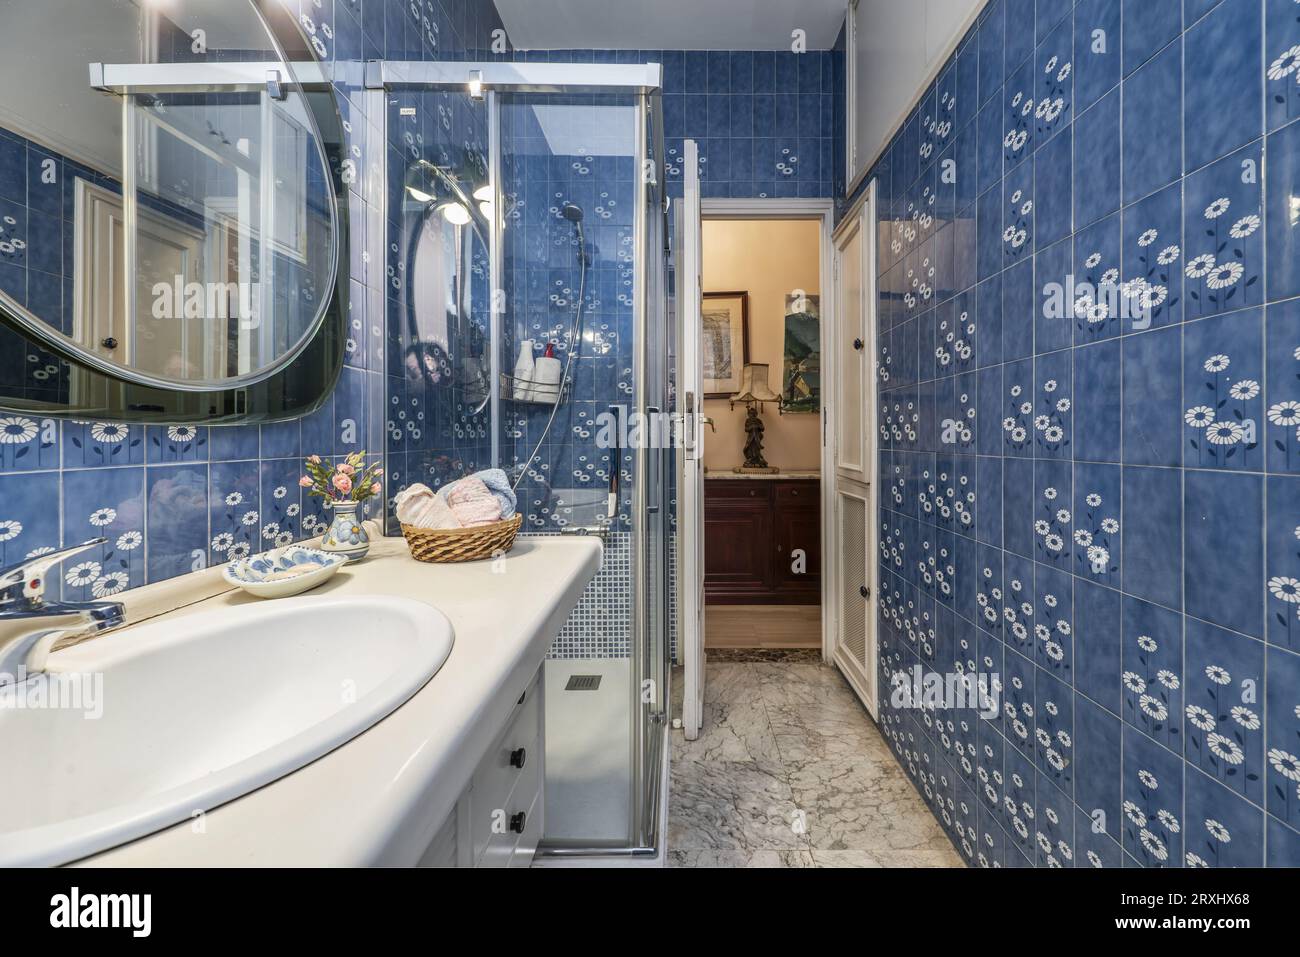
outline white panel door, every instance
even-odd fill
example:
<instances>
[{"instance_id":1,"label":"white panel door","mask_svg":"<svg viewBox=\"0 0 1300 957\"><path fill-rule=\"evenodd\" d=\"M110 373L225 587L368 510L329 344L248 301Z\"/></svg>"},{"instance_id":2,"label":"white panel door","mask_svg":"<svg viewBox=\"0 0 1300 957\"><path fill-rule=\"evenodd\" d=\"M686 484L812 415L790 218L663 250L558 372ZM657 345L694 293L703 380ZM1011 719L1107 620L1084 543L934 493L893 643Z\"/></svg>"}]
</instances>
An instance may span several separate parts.
<instances>
[{"instance_id":1,"label":"white panel door","mask_svg":"<svg viewBox=\"0 0 1300 957\"><path fill-rule=\"evenodd\" d=\"M835 505L838 528L837 580L838 606L835 610L839 624L835 660L861 698L872 717L877 716L874 623L875 602L870 584L872 561L870 507L869 494L845 484L837 491Z\"/></svg>"},{"instance_id":2,"label":"white panel door","mask_svg":"<svg viewBox=\"0 0 1300 957\"><path fill-rule=\"evenodd\" d=\"M837 299L837 337L834 347L836 367L836 437L835 454L837 473L842 479L866 484L869 472L869 429L866 419L866 391L870 384L866 376L868 349L866 323L866 249L870 235L864 224L864 212L841 238L836 249Z\"/></svg>"},{"instance_id":3,"label":"white panel door","mask_svg":"<svg viewBox=\"0 0 1300 957\"><path fill-rule=\"evenodd\" d=\"M679 504L679 536L681 607L679 632L684 673L683 724L686 739L693 740L698 736L702 722L705 680L704 659L705 628L704 563L704 425L709 422L702 414L703 397L701 272L702 268L701 209L697 143L689 139L684 142L683 170L684 192L677 208L678 248L676 287L681 320L679 393L682 397L684 449Z\"/></svg>"},{"instance_id":4,"label":"white panel door","mask_svg":"<svg viewBox=\"0 0 1300 957\"><path fill-rule=\"evenodd\" d=\"M866 199L852 221L842 224L835 238L836 290L833 337L835 378L833 539L834 574L827 582L834 595L828 596L826 611L836 622L833 658L872 716L877 714L876 594L878 590L878 567L874 556L877 502L875 437L876 421L875 328L876 184L869 184Z\"/></svg>"}]
</instances>

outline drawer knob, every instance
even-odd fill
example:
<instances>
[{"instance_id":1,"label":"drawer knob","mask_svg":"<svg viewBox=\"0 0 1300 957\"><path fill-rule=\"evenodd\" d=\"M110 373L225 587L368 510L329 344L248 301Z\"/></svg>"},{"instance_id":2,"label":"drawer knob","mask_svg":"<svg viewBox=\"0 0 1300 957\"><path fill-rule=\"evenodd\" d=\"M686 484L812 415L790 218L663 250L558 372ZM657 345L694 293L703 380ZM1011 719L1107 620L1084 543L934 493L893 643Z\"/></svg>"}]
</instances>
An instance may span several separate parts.
<instances>
[{"instance_id":1,"label":"drawer knob","mask_svg":"<svg viewBox=\"0 0 1300 957\"><path fill-rule=\"evenodd\" d=\"M524 767L526 759L526 749L522 747L511 751L509 760L510 766L519 769Z\"/></svg>"},{"instance_id":2,"label":"drawer knob","mask_svg":"<svg viewBox=\"0 0 1300 957\"><path fill-rule=\"evenodd\" d=\"M520 834L524 831L526 822L526 816L525 812L517 812L510 817L509 826L510 831Z\"/></svg>"}]
</instances>

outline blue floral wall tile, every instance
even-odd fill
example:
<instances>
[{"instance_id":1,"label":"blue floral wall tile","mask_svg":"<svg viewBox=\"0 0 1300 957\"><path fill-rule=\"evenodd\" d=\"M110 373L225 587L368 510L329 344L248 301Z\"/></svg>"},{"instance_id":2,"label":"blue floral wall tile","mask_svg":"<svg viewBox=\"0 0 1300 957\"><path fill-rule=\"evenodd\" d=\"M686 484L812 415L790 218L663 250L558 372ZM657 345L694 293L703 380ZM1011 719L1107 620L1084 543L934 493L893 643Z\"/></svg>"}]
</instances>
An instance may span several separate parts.
<instances>
[{"instance_id":1,"label":"blue floral wall tile","mask_svg":"<svg viewBox=\"0 0 1300 957\"><path fill-rule=\"evenodd\" d=\"M1121 531L1121 469L1117 466L1098 463L1078 462L1074 466L1074 508L1071 544L1073 549L1073 572L1082 579L1114 587L1120 585L1122 564Z\"/></svg>"},{"instance_id":2,"label":"blue floral wall tile","mask_svg":"<svg viewBox=\"0 0 1300 957\"><path fill-rule=\"evenodd\" d=\"M1036 106L1035 94L1037 77L1032 62L1027 61L1008 77L1003 93L1005 104L1003 120L1003 158L1005 169L1009 173L1031 157L1035 148Z\"/></svg>"},{"instance_id":3,"label":"blue floral wall tile","mask_svg":"<svg viewBox=\"0 0 1300 957\"><path fill-rule=\"evenodd\" d=\"M1189 324L1184 331L1184 386L1187 409L1184 414L1184 431L1187 443L1185 461L1189 467L1263 470L1264 451L1260 449L1264 419L1261 380L1263 341L1260 310L1249 311Z\"/></svg>"},{"instance_id":4,"label":"blue floral wall tile","mask_svg":"<svg viewBox=\"0 0 1300 957\"><path fill-rule=\"evenodd\" d=\"M1120 306L1127 316L1126 331L1138 331L1179 322L1182 317L1183 278L1180 263L1182 256L1182 190L1177 183L1124 209L1123 216L1124 262L1119 290Z\"/></svg>"},{"instance_id":5,"label":"blue floral wall tile","mask_svg":"<svg viewBox=\"0 0 1300 957\"><path fill-rule=\"evenodd\" d=\"M1033 498L1035 509L1032 515L1035 544L1034 556L1038 562L1053 568L1068 569L1070 565L1070 546L1073 520L1072 507L1072 468L1069 462L1061 460L1040 460L1034 463L1033 475L1034 479Z\"/></svg>"},{"instance_id":6,"label":"blue floral wall tile","mask_svg":"<svg viewBox=\"0 0 1300 957\"><path fill-rule=\"evenodd\" d=\"M1078 345L1120 335L1131 325L1124 313L1131 312L1120 297L1120 270L1123 265L1121 254L1121 216L1116 213L1078 230L1074 237L1074 282L1065 289L1064 308L1074 319L1074 343Z\"/></svg>"},{"instance_id":7,"label":"blue floral wall tile","mask_svg":"<svg viewBox=\"0 0 1300 957\"><path fill-rule=\"evenodd\" d=\"M1261 867L1264 862L1264 813L1258 806L1249 803L1206 776L1189 768L1186 783L1186 807L1185 864L1189 867Z\"/></svg>"},{"instance_id":8,"label":"blue floral wall tile","mask_svg":"<svg viewBox=\"0 0 1300 957\"><path fill-rule=\"evenodd\" d=\"M69 544L104 537L106 542L62 565L62 594L65 599L87 600L111 595L145 583L146 573L144 540L145 522L144 469L137 467L68 471L63 478L63 543Z\"/></svg>"},{"instance_id":9,"label":"blue floral wall tile","mask_svg":"<svg viewBox=\"0 0 1300 957\"><path fill-rule=\"evenodd\" d=\"M1185 714L1184 731L1187 761L1211 777L1257 804L1263 803L1264 709L1261 690L1264 686L1264 643L1189 618L1186 637Z\"/></svg>"},{"instance_id":10,"label":"blue floral wall tile","mask_svg":"<svg viewBox=\"0 0 1300 957\"><path fill-rule=\"evenodd\" d=\"M1264 73L1267 127L1269 131L1275 130L1300 117L1300 82L1296 81L1300 66L1300 13L1293 4L1282 0L1265 0L1264 58L1268 65Z\"/></svg>"},{"instance_id":11,"label":"blue floral wall tile","mask_svg":"<svg viewBox=\"0 0 1300 957\"><path fill-rule=\"evenodd\" d=\"M1058 789L1048 776L1040 772L1036 785L1038 805L1035 823L1035 839L1037 854L1035 866L1052 868L1075 867L1075 810L1071 797Z\"/></svg>"},{"instance_id":12,"label":"blue floral wall tile","mask_svg":"<svg viewBox=\"0 0 1300 957\"><path fill-rule=\"evenodd\" d=\"M1123 671L1119 682L1122 688L1124 722L1176 752L1182 751L1183 639L1181 631L1181 616L1159 606L1125 597L1123 609Z\"/></svg>"},{"instance_id":13,"label":"blue floral wall tile","mask_svg":"<svg viewBox=\"0 0 1300 957\"><path fill-rule=\"evenodd\" d=\"M6 567L27 557L59 547L62 543L59 514L57 504L59 493L59 472L38 472L28 475L0 475L0 500L4 503L0 511L0 566Z\"/></svg>"},{"instance_id":14,"label":"blue floral wall tile","mask_svg":"<svg viewBox=\"0 0 1300 957\"><path fill-rule=\"evenodd\" d=\"M1300 656L1271 647L1267 652L1267 689L1265 775L1266 805L1269 814L1293 828L1300 829L1300 690ZM1292 848L1300 849L1300 842L1291 837ZM1271 843L1274 835L1271 829L1269 837Z\"/></svg>"},{"instance_id":15,"label":"blue floral wall tile","mask_svg":"<svg viewBox=\"0 0 1300 957\"><path fill-rule=\"evenodd\" d=\"M0 415L0 474L55 468L59 466L59 423L56 419L31 417L18 414Z\"/></svg>"},{"instance_id":16,"label":"blue floral wall tile","mask_svg":"<svg viewBox=\"0 0 1300 957\"><path fill-rule=\"evenodd\" d=\"M122 423L65 421L62 429L63 463L64 468L75 468L142 464L145 460L145 426L127 425Z\"/></svg>"},{"instance_id":17,"label":"blue floral wall tile","mask_svg":"<svg viewBox=\"0 0 1300 957\"><path fill-rule=\"evenodd\" d=\"M182 424L169 426L148 426L146 431L147 441L147 456L150 464L163 463L198 462L208 459L209 428Z\"/></svg>"},{"instance_id":18,"label":"blue floral wall tile","mask_svg":"<svg viewBox=\"0 0 1300 957\"><path fill-rule=\"evenodd\" d=\"M1273 472L1300 472L1300 349L1300 302L1292 301L1269 306L1266 312L1266 378L1265 417L1258 422L1259 438L1265 447L1268 471Z\"/></svg>"},{"instance_id":19,"label":"blue floral wall tile","mask_svg":"<svg viewBox=\"0 0 1300 957\"><path fill-rule=\"evenodd\" d=\"M1264 243L1260 178L1260 146L1251 145L1187 177L1185 187L1185 247L1182 267L1185 274L1186 316L1192 318L1225 312L1262 302L1264 291L1262 282Z\"/></svg>"},{"instance_id":20,"label":"blue floral wall tile","mask_svg":"<svg viewBox=\"0 0 1300 957\"><path fill-rule=\"evenodd\" d=\"M1267 591L1265 612L1266 616L1267 639L1272 645L1300 653L1300 479L1272 477L1267 479L1266 494L1267 527L1265 531L1267 551L1265 569Z\"/></svg>"},{"instance_id":21,"label":"blue floral wall tile","mask_svg":"<svg viewBox=\"0 0 1300 957\"><path fill-rule=\"evenodd\" d=\"M1156 868L1183 866L1183 765L1179 757L1131 727L1125 727L1123 735L1123 837L1122 844L1127 854L1140 866Z\"/></svg>"}]
</instances>

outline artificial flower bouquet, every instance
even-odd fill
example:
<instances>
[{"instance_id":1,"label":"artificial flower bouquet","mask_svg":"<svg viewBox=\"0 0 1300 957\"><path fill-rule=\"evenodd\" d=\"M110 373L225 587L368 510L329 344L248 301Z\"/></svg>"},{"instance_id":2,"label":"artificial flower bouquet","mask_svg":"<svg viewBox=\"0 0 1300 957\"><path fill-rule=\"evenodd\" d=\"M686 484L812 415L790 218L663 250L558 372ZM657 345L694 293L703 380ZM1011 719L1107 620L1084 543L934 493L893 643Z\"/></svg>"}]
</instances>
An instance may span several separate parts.
<instances>
[{"instance_id":1,"label":"artificial flower bouquet","mask_svg":"<svg viewBox=\"0 0 1300 957\"><path fill-rule=\"evenodd\" d=\"M365 465L366 451L348 454L344 460L336 465L329 460L314 454L305 459L306 474L300 478L299 485L312 495L320 497L330 504L349 502L358 503L382 493L382 486L379 480L384 472L378 464Z\"/></svg>"}]
</instances>

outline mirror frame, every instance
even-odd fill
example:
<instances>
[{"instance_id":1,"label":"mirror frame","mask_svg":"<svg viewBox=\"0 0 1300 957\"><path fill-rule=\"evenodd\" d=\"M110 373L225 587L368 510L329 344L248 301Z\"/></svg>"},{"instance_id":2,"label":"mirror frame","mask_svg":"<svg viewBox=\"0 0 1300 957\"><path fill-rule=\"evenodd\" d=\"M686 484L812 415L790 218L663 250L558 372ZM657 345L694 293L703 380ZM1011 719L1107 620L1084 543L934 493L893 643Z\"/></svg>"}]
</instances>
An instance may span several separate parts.
<instances>
[{"instance_id":1,"label":"mirror frame","mask_svg":"<svg viewBox=\"0 0 1300 957\"><path fill-rule=\"evenodd\" d=\"M8 395L6 385L0 382L0 411L37 415L71 416L143 423L231 424L299 418L316 410L330 397L342 372L349 307L346 268L349 261L348 186L343 182L341 158L348 148L336 92L329 81L332 71L325 69L326 81L318 86L306 86L294 75L292 88L305 99L325 163L327 188L335 222L334 263L314 332L304 336L297 346L263 371L223 386L198 386L131 372L106 361L96 362L64 338L0 307L0 323L30 346L48 354L79 378L79 400L51 401ZM285 65L317 59L314 50L281 0L246 0L261 21Z\"/></svg>"}]
</instances>

